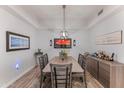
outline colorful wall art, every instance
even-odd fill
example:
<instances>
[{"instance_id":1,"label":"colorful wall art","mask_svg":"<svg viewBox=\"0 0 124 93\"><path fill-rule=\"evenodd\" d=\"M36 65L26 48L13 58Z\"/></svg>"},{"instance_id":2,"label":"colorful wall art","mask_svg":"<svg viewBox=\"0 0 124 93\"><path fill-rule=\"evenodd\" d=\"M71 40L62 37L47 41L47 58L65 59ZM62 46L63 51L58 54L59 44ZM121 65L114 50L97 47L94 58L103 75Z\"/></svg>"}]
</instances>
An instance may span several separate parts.
<instances>
[{"instance_id":1,"label":"colorful wall art","mask_svg":"<svg viewBox=\"0 0 124 93\"><path fill-rule=\"evenodd\" d=\"M30 49L30 37L19 34L7 31L6 34L6 51L12 51L21 50Z\"/></svg>"}]
</instances>

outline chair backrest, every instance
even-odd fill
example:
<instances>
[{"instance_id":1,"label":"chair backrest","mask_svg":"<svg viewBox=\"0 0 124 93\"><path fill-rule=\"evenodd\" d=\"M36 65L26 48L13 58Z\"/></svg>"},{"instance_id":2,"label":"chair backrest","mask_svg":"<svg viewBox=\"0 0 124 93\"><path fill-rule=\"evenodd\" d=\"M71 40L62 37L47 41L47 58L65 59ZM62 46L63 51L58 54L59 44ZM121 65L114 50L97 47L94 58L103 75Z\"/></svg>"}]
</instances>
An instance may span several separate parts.
<instances>
[{"instance_id":1,"label":"chair backrest","mask_svg":"<svg viewBox=\"0 0 124 93\"><path fill-rule=\"evenodd\" d=\"M48 54L46 54L48 53L44 54L44 61L45 67L47 65L49 61L48 58Z\"/></svg>"},{"instance_id":2,"label":"chair backrest","mask_svg":"<svg viewBox=\"0 0 124 93\"><path fill-rule=\"evenodd\" d=\"M80 65L81 67L82 63L82 54L79 54L78 57L78 62Z\"/></svg>"},{"instance_id":3,"label":"chair backrest","mask_svg":"<svg viewBox=\"0 0 124 93\"><path fill-rule=\"evenodd\" d=\"M51 75L52 87L55 88L68 88L72 87L72 81L71 83L72 75L72 64L65 64L61 65L55 64L50 64L51 70Z\"/></svg>"},{"instance_id":4,"label":"chair backrest","mask_svg":"<svg viewBox=\"0 0 124 93\"><path fill-rule=\"evenodd\" d=\"M41 71L45 66L44 61L44 56L40 56L42 57L39 57L39 63Z\"/></svg>"},{"instance_id":5,"label":"chair backrest","mask_svg":"<svg viewBox=\"0 0 124 93\"><path fill-rule=\"evenodd\" d=\"M86 60L84 56L85 55L79 54L78 58L78 62L82 68L86 70L87 65L86 64Z\"/></svg>"},{"instance_id":6,"label":"chair backrest","mask_svg":"<svg viewBox=\"0 0 124 93\"><path fill-rule=\"evenodd\" d=\"M45 66L44 63L44 58L43 54L40 58L39 56L39 60L40 70L40 89L42 86L42 82L43 74L42 70L43 70Z\"/></svg>"},{"instance_id":7,"label":"chair backrest","mask_svg":"<svg viewBox=\"0 0 124 93\"><path fill-rule=\"evenodd\" d=\"M82 63L82 67L85 71L86 70L87 64L86 63L86 59L84 55L81 55Z\"/></svg>"}]
</instances>

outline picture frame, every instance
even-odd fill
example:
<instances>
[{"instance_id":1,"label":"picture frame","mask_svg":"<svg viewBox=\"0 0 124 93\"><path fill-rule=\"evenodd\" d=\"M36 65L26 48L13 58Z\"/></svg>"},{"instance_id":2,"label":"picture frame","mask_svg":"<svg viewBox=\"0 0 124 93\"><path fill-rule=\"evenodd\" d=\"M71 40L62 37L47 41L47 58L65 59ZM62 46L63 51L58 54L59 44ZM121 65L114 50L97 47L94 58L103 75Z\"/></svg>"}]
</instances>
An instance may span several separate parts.
<instances>
[{"instance_id":1,"label":"picture frame","mask_svg":"<svg viewBox=\"0 0 124 93\"><path fill-rule=\"evenodd\" d=\"M71 49L72 47L72 39L70 38L64 39L58 38L54 38L54 48L57 49Z\"/></svg>"},{"instance_id":2,"label":"picture frame","mask_svg":"<svg viewBox=\"0 0 124 93\"><path fill-rule=\"evenodd\" d=\"M7 52L12 51L23 50L30 49L30 37L28 36L23 35L16 33L8 31L6 33L6 50Z\"/></svg>"},{"instance_id":3,"label":"picture frame","mask_svg":"<svg viewBox=\"0 0 124 93\"><path fill-rule=\"evenodd\" d=\"M121 29L120 31L116 31L114 32L108 33L101 35L97 36L96 39L96 44L99 45L107 45L118 44L122 44L122 32L123 32Z\"/></svg>"}]
</instances>

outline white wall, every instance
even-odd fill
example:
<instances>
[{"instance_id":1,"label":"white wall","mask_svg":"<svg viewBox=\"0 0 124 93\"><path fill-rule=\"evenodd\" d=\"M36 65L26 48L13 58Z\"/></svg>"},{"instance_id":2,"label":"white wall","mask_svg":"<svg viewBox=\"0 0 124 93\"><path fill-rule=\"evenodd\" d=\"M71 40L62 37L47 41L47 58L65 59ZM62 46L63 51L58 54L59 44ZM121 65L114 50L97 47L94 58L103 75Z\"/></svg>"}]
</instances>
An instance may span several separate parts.
<instances>
[{"instance_id":1,"label":"white wall","mask_svg":"<svg viewBox=\"0 0 124 93\"><path fill-rule=\"evenodd\" d=\"M28 24L26 22L22 21L16 17L12 15L6 11L2 9L0 9L0 87L5 87L9 85L11 83L17 78L21 75L26 71L34 66L35 64L34 56L33 55L37 46L37 33L36 33L37 31ZM25 35L30 36L30 49L28 50L15 51L11 52L6 52L6 31L13 31L11 32L19 33ZM15 66L17 62L18 64L19 62L20 66L19 70L16 70Z\"/></svg>"},{"instance_id":2,"label":"white wall","mask_svg":"<svg viewBox=\"0 0 124 93\"><path fill-rule=\"evenodd\" d=\"M84 54L82 53L90 51L89 50L89 40L88 33L89 32L85 31L81 30L83 31L78 31L74 33L70 36L73 40L76 40L76 46L75 47L73 46L70 52L71 52L71 54L76 60L78 57L79 52L80 53Z\"/></svg>"},{"instance_id":3,"label":"white wall","mask_svg":"<svg viewBox=\"0 0 124 93\"><path fill-rule=\"evenodd\" d=\"M51 36L53 36L53 32L46 30L41 30L37 32L38 34L38 41L37 39L38 45L38 49L39 47L44 54L47 53L49 57L49 59L51 59L53 55L52 53L52 49L53 49L50 45L50 41L53 37Z\"/></svg>"},{"instance_id":4,"label":"white wall","mask_svg":"<svg viewBox=\"0 0 124 93\"><path fill-rule=\"evenodd\" d=\"M103 20L97 24L92 28L89 30L90 36L89 36L91 41L90 44L90 49L92 50L90 50L92 53L98 50L103 50L111 54L112 53L114 52L116 54L115 59L116 60L117 60L122 63L124 63L124 41L124 39L122 44L103 45L96 45L95 40L96 36L112 32L122 30L124 30L124 14L124 10L120 12L119 12L116 14L108 18ZM124 38L124 31L123 32L123 40Z\"/></svg>"}]
</instances>

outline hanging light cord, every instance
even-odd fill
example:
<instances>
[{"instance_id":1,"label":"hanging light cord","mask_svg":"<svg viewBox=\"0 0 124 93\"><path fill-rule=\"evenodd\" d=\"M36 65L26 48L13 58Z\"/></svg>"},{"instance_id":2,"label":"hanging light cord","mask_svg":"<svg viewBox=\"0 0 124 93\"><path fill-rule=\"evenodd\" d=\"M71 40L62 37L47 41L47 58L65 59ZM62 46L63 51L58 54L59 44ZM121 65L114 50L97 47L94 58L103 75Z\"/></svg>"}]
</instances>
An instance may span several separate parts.
<instances>
[{"instance_id":1,"label":"hanging light cord","mask_svg":"<svg viewBox=\"0 0 124 93\"><path fill-rule=\"evenodd\" d=\"M65 32L65 11L66 5L63 5L63 26Z\"/></svg>"},{"instance_id":2,"label":"hanging light cord","mask_svg":"<svg viewBox=\"0 0 124 93\"><path fill-rule=\"evenodd\" d=\"M68 38L68 32L66 31L65 24L66 23L65 20L65 11L66 5L64 5L62 6L63 10L63 31L61 31L61 36L62 34L61 38Z\"/></svg>"}]
</instances>

